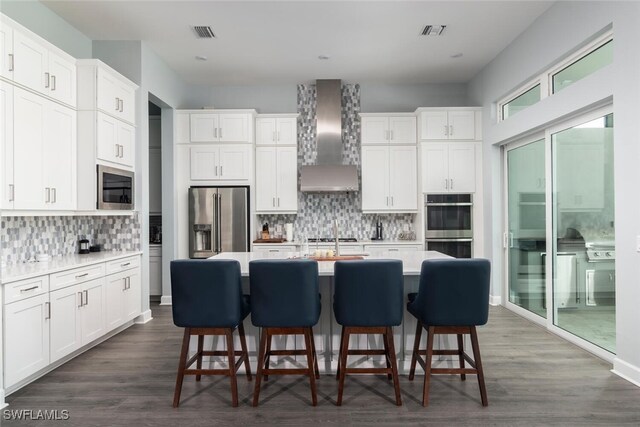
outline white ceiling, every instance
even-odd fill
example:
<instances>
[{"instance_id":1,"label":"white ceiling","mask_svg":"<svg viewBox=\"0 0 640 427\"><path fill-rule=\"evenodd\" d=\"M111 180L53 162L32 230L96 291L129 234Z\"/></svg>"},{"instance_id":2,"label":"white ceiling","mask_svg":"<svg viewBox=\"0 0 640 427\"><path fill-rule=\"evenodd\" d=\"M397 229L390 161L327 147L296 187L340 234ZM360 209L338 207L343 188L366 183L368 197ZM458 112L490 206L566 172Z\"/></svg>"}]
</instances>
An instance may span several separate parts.
<instances>
[{"instance_id":1,"label":"white ceiling","mask_svg":"<svg viewBox=\"0 0 640 427\"><path fill-rule=\"evenodd\" d=\"M44 4L93 40L143 40L188 83L211 85L260 85L304 83L320 78L339 78L348 82L371 83L440 83L467 82L488 63L554 2L538 1L380 1L374 2L352 1L225 1L75 1L43 0ZM426 24L444 24L448 27L442 37L425 37L419 35ZM192 25L210 25L216 35L216 39L198 40L192 29ZM208 56L208 61L196 61L196 55ZM329 60L318 60L319 55L331 56ZM459 58L450 58L457 53L464 54Z\"/></svg>"}]
</instances>

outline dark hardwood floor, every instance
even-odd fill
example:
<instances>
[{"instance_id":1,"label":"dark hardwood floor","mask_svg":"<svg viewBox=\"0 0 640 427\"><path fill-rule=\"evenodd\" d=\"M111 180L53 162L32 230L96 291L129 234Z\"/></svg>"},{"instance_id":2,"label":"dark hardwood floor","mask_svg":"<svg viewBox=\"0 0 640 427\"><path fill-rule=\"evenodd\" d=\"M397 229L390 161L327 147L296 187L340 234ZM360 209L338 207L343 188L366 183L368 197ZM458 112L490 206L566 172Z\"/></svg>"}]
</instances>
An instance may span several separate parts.
<instances>
[{"instance_id":1,"label":"dark hardwood floor","mask_svg":"<svg viewBox=\"0 0 640 427\"><path fill-rule=\"evenodd\" d=\"M240 406L232 409L228 377L204 377L199 384L192 377L185 380L180 408L172 409L173 392L183 330L173 327L170 308L153 306L154 320L145 325L136 325L96 347L8 397L9 409L49 409L68 410L70 419L66 421L2 421L2 425L110 426L312 425L477 425L640 425L640 389L611 373L610 365L500 307L492 307L488 324L478 330L490 406L481 407L476 377L470 375L463 384L457 376L437 376L432 379L429 408L421 407L422 375L410 383L405 375L401 376L403 407L395 406L392 386L384 376L347 377L343 407L336 407L337 383L333 376L323 375L318 382L318 407L311 407L308 379L300 377L271 377L263 387L259 408L251 407L252 385L243 376L239 377Z\"/></svg>"}]
</instances>

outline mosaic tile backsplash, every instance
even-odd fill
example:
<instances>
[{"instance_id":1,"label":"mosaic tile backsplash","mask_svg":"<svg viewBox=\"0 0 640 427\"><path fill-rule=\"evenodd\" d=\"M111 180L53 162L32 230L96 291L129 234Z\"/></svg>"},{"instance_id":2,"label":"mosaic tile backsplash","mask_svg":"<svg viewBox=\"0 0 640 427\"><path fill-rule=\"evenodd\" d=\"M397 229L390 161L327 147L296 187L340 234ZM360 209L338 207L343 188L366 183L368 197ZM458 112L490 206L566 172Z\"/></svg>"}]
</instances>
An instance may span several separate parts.
<instances>
[{"instance_id":1,"label":"mosaic tile backsplash","mask_svg":"<svg viewBox=\"0 0 640 427\"><path fill-rule=\"evenodd\" d=\"M406 225L414 226L415 214L363 214L361 210L361 191L350 193L308 193L298 192L298 213L294 215L258 215L259 224L268 223L273 231L275 225L282 225L286 223L293 223L295 240L305 237L333 237L332 221L338 219L341 237L354 237L360 240L370 239L375 233L375 224L378 219L383 223L384 239L397 239L400 233ZM356 84L342 84L342 119L343 163L358 166L359 185L361 180L360 165L360 86ZM316 85L298 85L298 166L315 164L317 152L316 139Z\"/></svg>"},{"instance_id":2,"label":"mosaic tile backsplash","mask_svg":"<svg viewBox=\"0 0 640 427\"><path fill-rule=\"evenodd\" d=\"M1 217L0 222L0 254L2 263L9 265L32 260L37 253L46 253L53 257L78 253L78 239L87 238L91 245L99 244L103 245L103 251L124 250L140 250L141 226L138 212L131 216L60 216L38 217Z\"/></svg>"}]
</instances>

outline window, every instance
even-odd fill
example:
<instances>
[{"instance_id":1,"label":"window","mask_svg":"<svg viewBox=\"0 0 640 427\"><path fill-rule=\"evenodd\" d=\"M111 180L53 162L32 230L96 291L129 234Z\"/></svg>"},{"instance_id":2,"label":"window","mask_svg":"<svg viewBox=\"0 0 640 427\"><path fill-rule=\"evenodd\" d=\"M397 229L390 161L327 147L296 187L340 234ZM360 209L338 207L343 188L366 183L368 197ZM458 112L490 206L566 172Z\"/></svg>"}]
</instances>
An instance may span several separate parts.
<instances>
[{"instance_id":1,"label":"window","mask_svg":"<svg viewBox=\"0 0 640 427\"><path fill-rule=\"evenodd\" d=\"M506 119L512 116L518 112L536 103L540 100L540 84L536 84L536 85L528 90L502 105L502 120Z\"/></svg>"},{"instance_id":2,"label":"window","mask_svg":"<svg viewBox=\"0 0 640 427\"><path fill-rule=\"evenodd\" d=\"M589 75L607 65L612 63L613 57L613 39L609 41L588 53L556 73L552 77L552 93L556 93L577 81Z\"/></svg>"}]
</instances>

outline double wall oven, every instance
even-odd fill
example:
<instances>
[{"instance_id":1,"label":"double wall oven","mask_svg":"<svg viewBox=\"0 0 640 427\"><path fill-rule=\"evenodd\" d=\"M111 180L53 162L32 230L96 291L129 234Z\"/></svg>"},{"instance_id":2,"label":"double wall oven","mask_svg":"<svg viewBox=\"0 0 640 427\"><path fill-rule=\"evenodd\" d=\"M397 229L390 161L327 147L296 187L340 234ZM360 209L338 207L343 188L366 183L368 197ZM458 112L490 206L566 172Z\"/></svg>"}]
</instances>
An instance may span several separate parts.
<instances>
[{"instance_id":1,"label":"double wall oven","mask_svg":"<svg viewBox=\"0 0 640 427\"><path fill-rule=\"evenodd\" d=\"M469 194L426 194L425 199L425 250L434 250L458 258L471 258L473 254L473 196Z\"/></svg>"}]
</instances>

